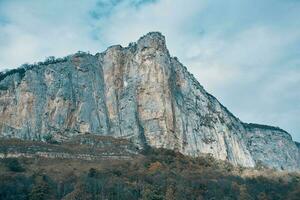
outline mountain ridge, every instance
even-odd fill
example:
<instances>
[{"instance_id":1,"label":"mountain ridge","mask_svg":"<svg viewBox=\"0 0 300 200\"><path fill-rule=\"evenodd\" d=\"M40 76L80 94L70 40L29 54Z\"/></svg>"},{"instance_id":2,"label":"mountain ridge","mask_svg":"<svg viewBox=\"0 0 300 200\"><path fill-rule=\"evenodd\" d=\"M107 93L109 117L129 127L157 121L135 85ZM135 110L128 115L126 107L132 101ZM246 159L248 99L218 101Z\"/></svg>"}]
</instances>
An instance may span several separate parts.
<instances>
[{"instance_id":1,"label":"mountain ridge","mask_svg":"<svg viewBox=\"0 0 300 200\"><path fill-rule=\"evenodd\" d=\"M145 145L176 150L186 155L196 157L201 153L208 153L221 160L227 160L236 165L248 166L252 167L259 161L268 166L278 169L294 170L299 169L299 153L293 153L297 147L289 134L280 128L263 125L249 124L242 122L236 117L212 95L207 92L197 80L176 57L171 57L166 46L165 38L160 32L150 32L127 47L116 45L110 46L103 52L94 55L80 52L61 59L52 58L36 65L26 65L27 68L16 69L0 75L0 99L3 103L0 107L1 118L0 133L2 137L15 137L24 139L43 140L44 135L51 134L58 140L64 140L70 136L89 132L101 135L110 135L131 140L142 148ZM274 156L279 154L280 160L268 160L264 158L270 149L274 152ZM272 143L268 149L263 148L265 141ZM10 103L8 99L13 99L15 104ZM268 134L269 138L265 139L264 132ZM14 112L19 114L12 118ZM285 138L286 133L290 137ZM283 150L277 151L277 147Z\"/></svg>"}]
</instances>

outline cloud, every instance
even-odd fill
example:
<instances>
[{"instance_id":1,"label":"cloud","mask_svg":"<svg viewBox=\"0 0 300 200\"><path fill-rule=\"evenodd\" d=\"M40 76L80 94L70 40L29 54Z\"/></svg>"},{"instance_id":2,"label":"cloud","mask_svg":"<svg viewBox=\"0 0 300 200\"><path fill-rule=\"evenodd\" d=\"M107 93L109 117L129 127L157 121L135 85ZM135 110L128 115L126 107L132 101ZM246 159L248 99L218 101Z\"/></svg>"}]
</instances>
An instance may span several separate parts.
<instances>
[{"instance_id":1,"label":"cloud","mask_svg":"<svg viewBox=\"0 0 300 200\"><path fill-rule=\"evenodd\" d=\"M124 46L150 31L161 31L166 37L170 53L178 57L207 89L235 114L244 121L262 123L279 126L289 131L296 140L300 141L300 49L300 19L300 2L296 0L230 0L226 1L192 0L187 1L177 0L91 0L83 1L61 0L45 1L31 0L27 1L7 0L1 0L0 5L0 69L19 65L25 62L32 62L42 60L49 55L62 56L81 50L95 53L103 50L108 46L115 44L120 44Z\"/></svg>"},{"instance_id":2,"label":"cloud","mask_svg":"<svg viewBox=\"0 0 300 200\"><path fill-rule=\"evenodd\" d=\"M0 19L8 23L0 25L0 52L1 68L16 66L26 62L33 62L41 60L50 55L59 56L63 56L79 50L94 50L98 48L97 44L89 37L91 27L88 22L90 17L88 13L96 3L96 1L60 1L56 0L50 1L17 1L12 0L6 1L5 0L0 2Z\"/></svg>"}]
</instances>

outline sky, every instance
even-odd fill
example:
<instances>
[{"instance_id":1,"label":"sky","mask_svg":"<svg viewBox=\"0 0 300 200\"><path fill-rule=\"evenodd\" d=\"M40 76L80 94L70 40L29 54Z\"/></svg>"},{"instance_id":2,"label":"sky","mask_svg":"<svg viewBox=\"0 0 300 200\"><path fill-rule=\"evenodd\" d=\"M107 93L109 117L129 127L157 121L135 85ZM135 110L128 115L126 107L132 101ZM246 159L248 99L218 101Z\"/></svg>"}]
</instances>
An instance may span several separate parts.
<instances>
[{"instance_id":1,"label":"sky","mask_svg":"<svg viewBox=\"0 0 300 200\"><path fill-rule=\"evenodd\" d=\"M62 57L79 51L88 51L92 53L102 52L109 46L116 44L126 46L148 32L153 31L159 31L166 36L167 45L171 54L177 57L194 75L207 91L212 94L233 113L243 121L278 126L286 130L292 135L293 139L300 142L300 0L168 0L36 0L0 0L0 70L15 68L24 63L31 63L44 60L48 56Z\"/></svg>"}]
</instances>

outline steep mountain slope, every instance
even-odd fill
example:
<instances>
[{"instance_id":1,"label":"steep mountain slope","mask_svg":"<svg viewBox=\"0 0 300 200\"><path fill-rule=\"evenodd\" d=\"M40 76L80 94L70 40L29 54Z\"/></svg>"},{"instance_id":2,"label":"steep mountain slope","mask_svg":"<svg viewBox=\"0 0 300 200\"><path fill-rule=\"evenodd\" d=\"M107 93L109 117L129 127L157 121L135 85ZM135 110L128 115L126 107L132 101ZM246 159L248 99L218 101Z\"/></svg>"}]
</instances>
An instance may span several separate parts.
<instances>
[{"instance_id":1,"label":"steep mountain slope","mask_svg":"<svg viewBox=\"0 0 300 200\"><path fill-rule=\"evenodd\" d=\"M129 139L142 148L147 145L175 150L194 157L199 156L204 153L213 155L216 159L227 160L236 165L252 167L260 160L265 165L279 169L295 170L299 168L299 152L294 150L296 146L289 135L284 132L267 132L279 136L268 138L270 145L265 145L258 149L253 137L260 144L267 139L258 136L265 133L265 129L258 127L251 129L234 116L212 96L206 92L198 82L176 58L171 57L167 49L164 36L155 31L144 36L134 43L125 48L118 46L109 47L105 52L94 55L78 53L57 61L42 63L27 70L17 70L1 75L0 88L0 134L4 137L14 137L33 140L42 140L49 135L53 136L55 140L65 140L73 136L88 133ZM279 147L285 146L284 150L277 149L271 143L278 142ZM280 154L280 161L276 157L278 150ZM270 155L269 159L261 155ZM287 163L283 162L283 158L289 161Z\"/></svg>"}]
</instances>

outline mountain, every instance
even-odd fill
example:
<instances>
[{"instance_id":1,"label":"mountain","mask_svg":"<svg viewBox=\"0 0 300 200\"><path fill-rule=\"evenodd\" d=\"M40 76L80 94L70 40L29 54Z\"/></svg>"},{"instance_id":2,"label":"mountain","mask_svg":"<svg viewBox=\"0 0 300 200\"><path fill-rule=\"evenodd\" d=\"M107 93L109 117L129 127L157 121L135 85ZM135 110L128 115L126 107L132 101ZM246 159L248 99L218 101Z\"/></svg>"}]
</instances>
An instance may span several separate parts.
<instances>
[{"instance_id":1,"label":"mountain","mask_svg":"<svg viewBox=\"0 0 300 200\"><path fill-rule=\"evenodd\" d=\"M148 146L178 151L185 155L197 157L208 153L217 159L227 160L233 164L248 167L253 167L258 164L277 169L286 170L300 170L300 155L298 147L287 132L279 128L262 125L243 123L231 113L214 97L205 91L199 83L175 57L171 57L166 46L165 37L157 32L151 32L142 37L136 42L124 48L119 45L109 47L106 51L94 55L80 52L61 59L50 58L45 62L27 66L0 74L0 137L44 141L49 137L56 142L67 141L77 135L90 134L126 139L134 143L137 147L142 149Z\"/></svg>"}]
</instances>

